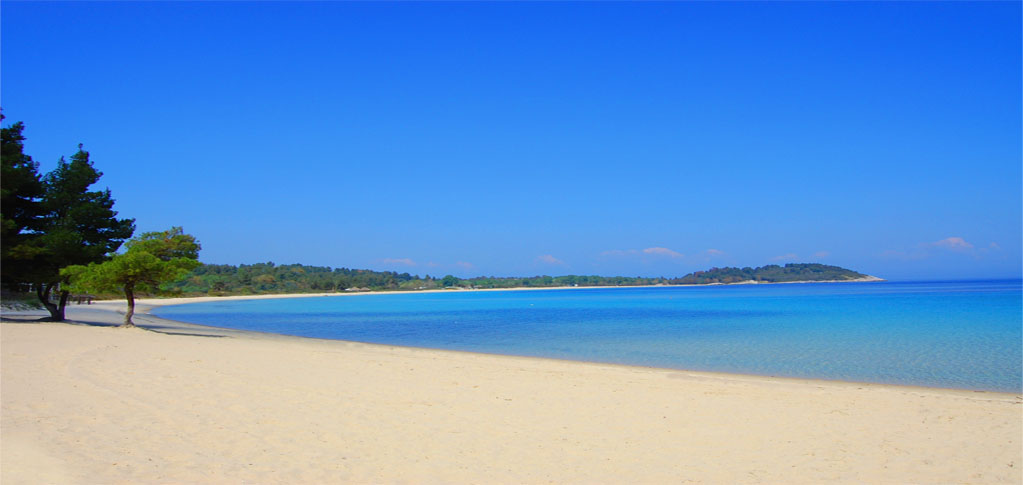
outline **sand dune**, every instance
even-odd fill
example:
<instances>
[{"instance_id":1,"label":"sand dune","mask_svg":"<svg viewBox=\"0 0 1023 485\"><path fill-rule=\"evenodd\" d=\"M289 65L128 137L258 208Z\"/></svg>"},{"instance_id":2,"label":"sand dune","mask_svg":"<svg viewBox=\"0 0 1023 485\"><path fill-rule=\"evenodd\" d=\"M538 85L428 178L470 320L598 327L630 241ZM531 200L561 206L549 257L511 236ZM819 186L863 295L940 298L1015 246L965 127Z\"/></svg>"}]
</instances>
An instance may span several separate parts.
<instances>
[{"instance_id":1,"label":"sand dune","mask_svg":"<svg viewBox=\"0 0 1023 485\"><path fill-rule=\"evenodd\" d=\"M344 482L603 483L804 483L808 482L1021 483L1022 405L1019 395L689 372L407 348L286 337L192 326L141 315L136 320L143 328L120 329L116 303L72 307L67 314L76 324L34 323L26 314L6 313L0 332L1 377L0 476L4 485L47 483L332 483Z\"/></svg>"}]
</instances>

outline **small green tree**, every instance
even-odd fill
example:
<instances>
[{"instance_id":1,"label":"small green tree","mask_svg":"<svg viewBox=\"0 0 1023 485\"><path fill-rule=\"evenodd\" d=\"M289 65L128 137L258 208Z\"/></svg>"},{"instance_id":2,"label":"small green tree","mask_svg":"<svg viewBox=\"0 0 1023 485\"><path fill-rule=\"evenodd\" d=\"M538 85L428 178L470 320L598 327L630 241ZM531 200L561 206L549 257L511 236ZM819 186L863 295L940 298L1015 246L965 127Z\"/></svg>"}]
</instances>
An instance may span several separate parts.
<instances>
[{"instance_id":1,"label":"small green tree","mask_svg":"<svg viewBox=\"0 0 1023 485\"><path fill-rule=\"evenodd\" d=\"M87 266L79 265L70 266L61 270L61 274L75 291L124 291L128 306L123 326L134 327L132 319L134 313L136 292L158 292L161 284L171 282L181 278L200 265L197 259L201 247L194 237L183 233L181 227L175 227L167 231L146 233L125 243L128 250L102 263L92 263Z\"/></svg>"},{"instance_id":2,"label":"small green tree","mask_svg":"<svg viewBox=\"0 0 1023 485\"><path fill-rule=\"evenodd\" d=\"M458 278L452 275L447 275L441 280L442 286L447 287L453 287L459 285L460 281Z\"/></svg>"}]
</instances>

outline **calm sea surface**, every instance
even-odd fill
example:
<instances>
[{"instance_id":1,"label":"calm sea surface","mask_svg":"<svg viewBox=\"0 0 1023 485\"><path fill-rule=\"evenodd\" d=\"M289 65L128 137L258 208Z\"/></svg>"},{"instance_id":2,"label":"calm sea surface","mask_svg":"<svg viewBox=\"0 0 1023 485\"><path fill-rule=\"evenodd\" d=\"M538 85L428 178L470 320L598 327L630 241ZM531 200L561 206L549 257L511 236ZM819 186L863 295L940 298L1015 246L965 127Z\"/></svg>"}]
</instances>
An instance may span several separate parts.
<instances>
[{"instance_id":1,"label":"calm sea surface","mask_svg":"<svg viewBox=\"0 0 1023 485\"><path fill-rule=\"evenodd\" d=\"M845 283L643 288L609 288L525 291L453 291L449 293L381 294L351 296L215 302L163 307L152 312L161 317L206 325L301 336L409 346L697 370L1015 392L1023 391L1023 306L1020 280L1001 281Z\"/></svg>"}]
</instances>

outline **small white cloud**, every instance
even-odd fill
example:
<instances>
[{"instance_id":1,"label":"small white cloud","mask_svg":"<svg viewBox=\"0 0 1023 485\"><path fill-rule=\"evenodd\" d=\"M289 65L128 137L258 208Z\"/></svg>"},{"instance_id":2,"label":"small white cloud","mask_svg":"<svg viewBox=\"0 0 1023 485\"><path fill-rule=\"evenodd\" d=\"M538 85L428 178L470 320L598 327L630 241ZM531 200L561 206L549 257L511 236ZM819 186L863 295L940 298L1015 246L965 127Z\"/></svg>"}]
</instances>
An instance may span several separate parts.
<instances>
[{"instance_id":1,"label":"small white cloud","mask_svg":"<svg viewBox=\"0 0 1023 485\"><path fill-rule=\"evenodd\" d=\"M425 264L428 267L437 267L441 264L431 261Z\"/></svg>"},{"instance_id":2,"label":"small white cloud","mask_svg":"<svg viewBox=\"0 0 1023 485\"><path fill-rule=\"evenodd\" d=\"M819 251L813 254L814 258L820 258L818 259L826 258L830 256L830 252L828 251Z\"/></svg>"},{"instance_id":3,"label":"small white cloud","mask_svg":"<svg viewBox=\"0 0 1023 485\"><path fill-rule=\"evenodd\" d=\"M998 245L993 243L986 247L977 248L972 244L960 237L949 237L938 241L921 243L914 247L903 250L888 250L881 254L882 257L906 260L921 260L939 257L946 257L952 254L977 258L984 257L994 250L998 250Z\"/></svg>"},{"instance_id":4,"label":"small white cloud","mask_svg":"<svg viewBox=\"0 0 1023 485\"><path fill-rule=\"evenodd\" d=\"M713 257L714 256L722 256L726 253L725 252L720 250L711 248L705 251L706 255Z\"/></svg>"},{"instance_id":5,"label":"small white cloud","mask_svg":"<svg viewBox=\"0 0 1023 485\"><path fill-rule=\"evenodd\" d=\"M464 269L473 269L474 265L468 262L460 261L459 261L455 263L455 265Z\"/></svg>"},{"instance_id":6,"label":"small white cloud","mask_svg":"<svg viewBox=\"0 0 1023 485\"><path fill-rule=\"evenodd\" d=\"M415 262L409 258L385 258L381 261L385 264L394 264L410 266L416 266Z\"/></svg>"},{"instance_id":7,"label":"small white cloud","mask_svg":"<svg viewBox=\"0 0 1023 485\"><path fill-rule=\"evenodd\" d=\"M792 261L798 259L798 255L792 253L782 255L771 258L772 261Z\"/></svg>"},{"instance_id":8,"label":"small white cloud","mask_svg":"<svg viewBox=\"0 0 1023 485\"><path fill-rule=\"evenodd\" d=\"M561 260L549 254L537 256L536 261L547 264L560 265L566 264Z\"/></svg>"},{"instance_id":9,"label":"small white cloud","mask_svg":"<svg viewBox=\"0 0 1023 485\"><path fill-rule=\"evenodd\" d=\"M949 237L929 244L932 246L952 250L965 250L974 248L974 246L960 237Z\"/></svg>"},{"instance_id":10,"label":"small white cloud","mask_svg":"<svg viewBox=\"0 0 1023 485\"><path fill-rule=\"evenodd\" d=\"M986 256L992 253L1001 251L1002 248L995 242L991 242L988 246L982 247L977 249L977 256Z\"/></svg>"},{"instance_id":11,"label":"small white cloud","mask_svg":"<svg viewBox=\"0 0 1023 485\"><path fill-rule=\"evenodd\" d=\"M682 258L683 254L677 252L667 248L659 247L652 247L641 250L643 253L652 255L665 256L673 258Z\"/></svg>"}]
</instances>

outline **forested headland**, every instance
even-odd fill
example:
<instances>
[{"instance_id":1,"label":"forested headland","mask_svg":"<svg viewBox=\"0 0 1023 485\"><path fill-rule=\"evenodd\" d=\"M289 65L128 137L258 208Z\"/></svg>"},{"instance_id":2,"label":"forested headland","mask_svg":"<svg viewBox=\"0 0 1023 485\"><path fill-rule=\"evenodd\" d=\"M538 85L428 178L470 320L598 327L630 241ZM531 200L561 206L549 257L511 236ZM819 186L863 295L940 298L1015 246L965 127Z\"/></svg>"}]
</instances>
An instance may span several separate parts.
<instances>
[{"instance_id":1,"label":"forested headland","mask_svg":"<svg viewBox=\"0 0 1023 485\"><path fill-rule=\"evenodd\" d=\"M422 276L396 272L314 266L295 264L279 265L270 262L248 265L204 264L179 281L164 285L163 290L167 293L180 296L211 295L240 295L286 293L314 293L331 292L451 289L484 289L534 287L648 286L653 285L722 284L745 282L772 283L803 281L846 281L867 278L867 275L839 267L820 264L801 264L771 265L755 268L717 268L691 273L681 277L638 277L581 275L514 277L477 277L464 279L449 275L442 277Z\"/></svg>"}]
</instances>

